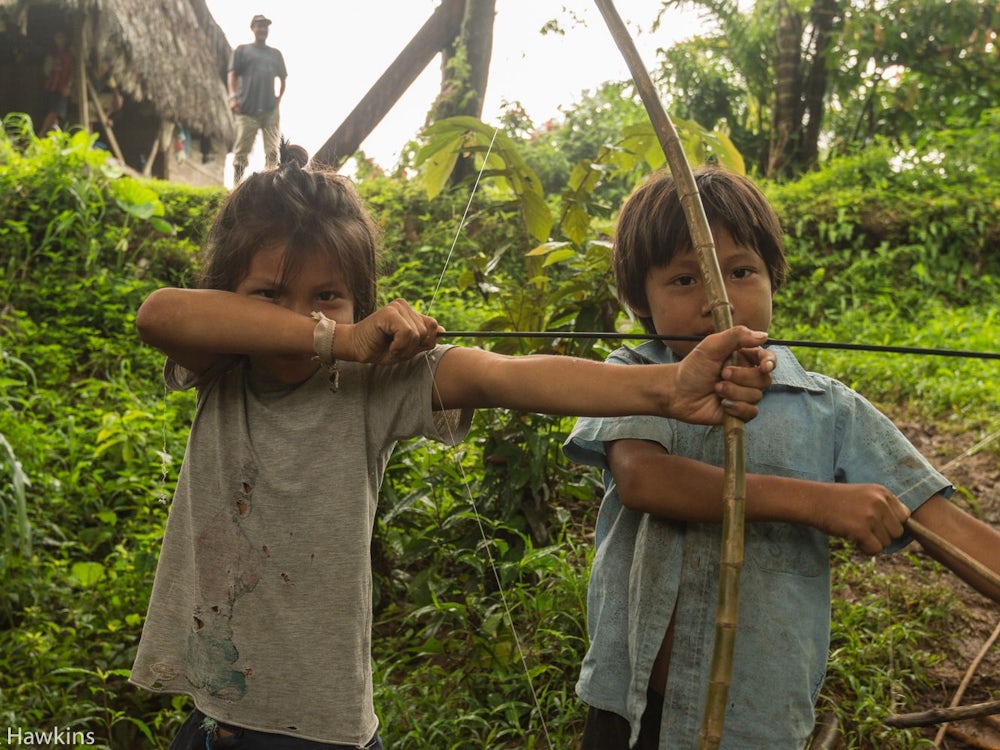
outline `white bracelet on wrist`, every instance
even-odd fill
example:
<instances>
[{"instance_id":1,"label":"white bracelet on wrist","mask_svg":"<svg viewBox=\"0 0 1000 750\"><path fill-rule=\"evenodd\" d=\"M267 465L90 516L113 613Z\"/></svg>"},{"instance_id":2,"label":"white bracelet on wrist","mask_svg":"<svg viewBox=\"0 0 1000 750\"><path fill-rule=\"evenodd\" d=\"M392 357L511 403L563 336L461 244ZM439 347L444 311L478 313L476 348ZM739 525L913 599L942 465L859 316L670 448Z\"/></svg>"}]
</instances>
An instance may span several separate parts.
<instances>
[{"instance_id":1,"label":"white bracelet on wrist","mask_svg":"<svg viewBox=\"0 0 1000 750\"><path fill-rule=\"evenodd\" d=\"M313 311L310 316L317 321L314 331L313 336L314 359L327 368L330 376L330 390L336 393L339 388L339 371L336 359L333 354L333 347L336 330L336 321L328 318L321 312Z\"/></svg>"}]
</instances>

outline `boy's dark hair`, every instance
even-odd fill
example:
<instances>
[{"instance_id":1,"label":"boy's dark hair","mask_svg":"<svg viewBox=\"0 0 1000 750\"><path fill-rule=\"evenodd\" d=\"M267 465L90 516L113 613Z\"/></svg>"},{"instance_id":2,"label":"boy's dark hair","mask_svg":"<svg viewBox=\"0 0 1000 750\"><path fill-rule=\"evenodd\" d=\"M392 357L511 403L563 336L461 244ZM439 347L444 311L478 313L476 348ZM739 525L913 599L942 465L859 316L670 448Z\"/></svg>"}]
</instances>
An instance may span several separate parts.
<instances>
[{"instance_id":1,"label":"boy's dark hair","mask_svg":"<svg viewBox=\"0 0 1000 750\"><path fill-rule=\"evenodd\" d=\"M675 254L692 248L693 244L675 180L668 172L652 174L626 201L618 217L613 248L613 263L619 299L632 310L649 308L644 285L650 269L670 263ZM777 291L785 279L787 268L782 239L783 235L777 215L757 186L745 177L718 167L704 167L693 171L708 222L713 232L724 228L738 244L751 248L761 256L768 270L773 291ZM651 318L639 318L648 333L655 333Z\"/></svg>"},{"instance_id":2,"label":"boy's dark hair","mask_svg":"<svg viewBox=\"0 0 1000 750\"><path fill-rule=\"evenodd\" d=\"M354 299L354 321L358 321L374 312L377 299L377 258L379 234L352 182L328 169L307 167L308 155L305 149L282 142L279 168L253 174L237 186L226 198L208 233L203 255L200 285L205 288L234 291L248 273L252 259L259 250L279 246L285 249L284 279L292 278L299 272L304 258L315 252L323 253L338 267Z\"/></svg>"}]
</instances>

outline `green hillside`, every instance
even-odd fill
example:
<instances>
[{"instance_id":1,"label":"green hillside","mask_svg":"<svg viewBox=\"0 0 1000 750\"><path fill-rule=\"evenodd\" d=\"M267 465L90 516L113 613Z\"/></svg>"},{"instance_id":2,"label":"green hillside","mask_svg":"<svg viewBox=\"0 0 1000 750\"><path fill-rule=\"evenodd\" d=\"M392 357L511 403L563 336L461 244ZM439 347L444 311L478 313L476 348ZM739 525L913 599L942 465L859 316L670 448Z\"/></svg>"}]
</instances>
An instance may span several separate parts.
<instances>
[{"instance_id":1,"label":"green hillside","mask_svg":"<svg viewBox=\"0 0 1000 750\"><path fill-rule=\"evenodd\" d=\"M225 193L126 177L80 133L36 140L9 119L0 151L0 726L93 732L97 748L164 748L186 712L183 700L146 695L127 684L193 405L193 395L164 392L161 354L139 343L134 327L137 306L155 287L190 284L203 232ZM455 451L417 442L400 445L387 472L373 555L376 577L376 700L387 746L394 750L461 747L570 748L576 742L585 712L572 691L585 645L584 609L591 536L599 498L599 477L564 462L559 448L573 421L498 411L479 413L471 436ZM907 154L877 145L791 183L764 185L785 226L792 274L776 300L774 337L1000 352L1000 147L985 129L945 133ZM613 214L594 210L577 229L556 221L549 247L532 237L523 202L502 179L487 180L471 199L468 184L430 197L418 178L391 177L361 168L358 184L383 229L384 299L403 296L454 330L627 330L630 324L613 299L605 238ZM838 711L848 747L890 749L923 747L919 731L890 731L880 724L885 715L946 704L968 659L968 631L979 602L922 556L888 565L838 549L834 649L822 706ZM975 445L976 465L995 475L1000 457L997 360L805 349L797 352L806 365L843 379L928 441L941 465ZM508 352L554 351L602 358L617 342L490 339L466 341ZM1000 489L979 479L958 492L958 501L995 523L1000 513ZM983 671L971 691L985 699L1000 692L1000 673ZM544 196L554 216L565 216L565 194Z\"/></svg>"}]
</instances>

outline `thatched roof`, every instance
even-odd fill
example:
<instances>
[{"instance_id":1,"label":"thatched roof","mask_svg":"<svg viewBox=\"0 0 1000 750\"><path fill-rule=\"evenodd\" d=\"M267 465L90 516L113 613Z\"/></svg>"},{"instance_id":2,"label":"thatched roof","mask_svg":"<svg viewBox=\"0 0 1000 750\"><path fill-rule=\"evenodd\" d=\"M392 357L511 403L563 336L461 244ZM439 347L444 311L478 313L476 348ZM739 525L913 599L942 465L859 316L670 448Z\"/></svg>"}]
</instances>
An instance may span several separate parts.
<instances>
[{"instance_id":1,"label":"thatched roof","mask_svg":"<svg viewBox=\"0 0 1000 750\"><path fill-rule=\"evenodd\" d=\"M30 8L47 6L60 9L74 29L82 25L91 57L106 59L122 91L134 102L149 102L163 120L184 124L195 131L230 144L233 133L233 121L226 99L226 71L231 50L225 35L210 13L205 0L0 0L0 14L23 24Z\"/></svg>"}]
</instances>

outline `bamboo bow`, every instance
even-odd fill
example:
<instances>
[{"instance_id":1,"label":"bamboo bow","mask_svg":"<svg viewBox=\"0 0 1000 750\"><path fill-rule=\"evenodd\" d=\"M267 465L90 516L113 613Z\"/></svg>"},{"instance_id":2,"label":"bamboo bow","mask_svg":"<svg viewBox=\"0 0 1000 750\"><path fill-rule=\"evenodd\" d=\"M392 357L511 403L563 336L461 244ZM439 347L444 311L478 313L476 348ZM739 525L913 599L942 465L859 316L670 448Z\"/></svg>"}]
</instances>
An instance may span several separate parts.
<instances>
[{"instance_id":1,"label":"bamboo bow","mask_svg":"<svg viewBox=\"0 0 1000 750\"><path fill-rule=\"evenodd\" d=\"M743 562L746 478L743 422L728 415L724 422L724 509L720 566L719 598L717 607L715 637L706 709L701 728L699 748L706 750L719 747L722 735L726 701L732 676L732 663L738 616L739 581ZM660 101L632 40L614 5L613 0L595 0L608 28L625 60L666 157L671 172L676 182L702 276L708 293L715 328L718 332L732 327L732 315L711 232L692 172L673 124Z\"/></svg>"}]
</instances>

